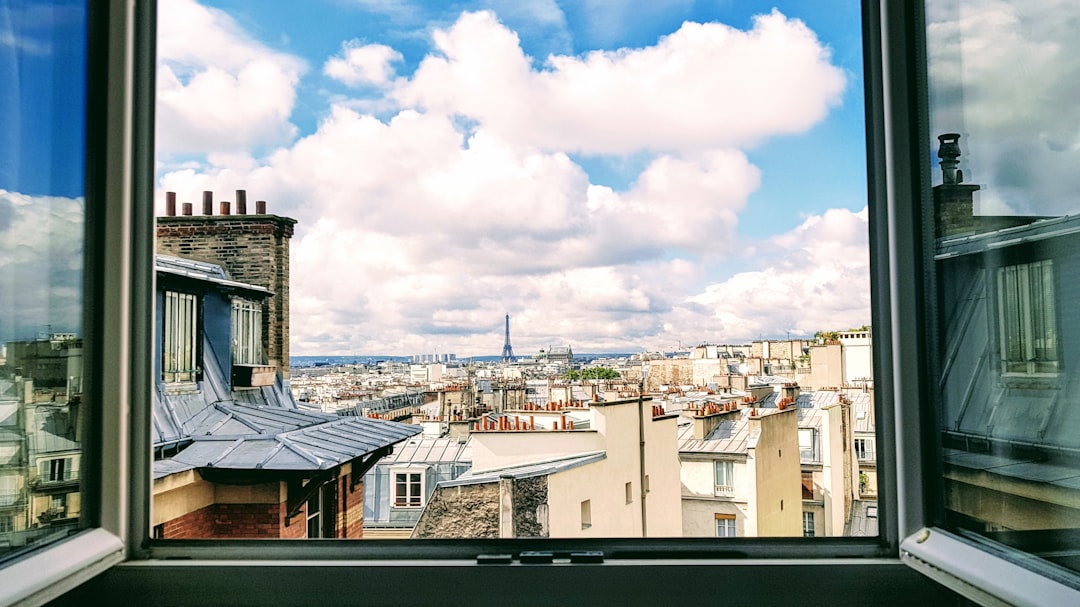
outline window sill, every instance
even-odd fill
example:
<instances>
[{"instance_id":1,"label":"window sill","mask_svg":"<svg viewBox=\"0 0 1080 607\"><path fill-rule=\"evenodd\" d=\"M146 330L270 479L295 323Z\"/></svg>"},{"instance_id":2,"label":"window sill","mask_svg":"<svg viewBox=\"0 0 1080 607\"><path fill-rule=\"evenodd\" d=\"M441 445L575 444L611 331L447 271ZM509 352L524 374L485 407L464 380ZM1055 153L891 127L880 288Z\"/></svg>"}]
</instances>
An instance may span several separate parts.
<instances>
[{"instance_id":1,"label":"window sill","mask_svg":"<svg viewBox=\"0 0 1080 607\"><path fill-rule=\"evenodd\" d=\"M0 586L3 590L3 596L0 602L11 604L22 602L33 604L41 604L56 598L91 579L124 560L123 544L120 538L102 529L92 529L32 552L0 569Z\"/></svg>"}]
</instances>

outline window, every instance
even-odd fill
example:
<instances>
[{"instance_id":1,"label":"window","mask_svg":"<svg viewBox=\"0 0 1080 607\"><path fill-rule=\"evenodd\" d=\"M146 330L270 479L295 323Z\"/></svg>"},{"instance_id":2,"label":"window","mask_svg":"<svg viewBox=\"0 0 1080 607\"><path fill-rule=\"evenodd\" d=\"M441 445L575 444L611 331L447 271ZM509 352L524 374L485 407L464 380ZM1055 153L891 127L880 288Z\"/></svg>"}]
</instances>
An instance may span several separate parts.
<instances>
[{"instance_id":1,"label":"window","mask_svg":"<svg viewBox=\"0 0 1080 607\"><path fill-rule=\"evenodd\" d=\"M1004 374L1022 374L1031 375L1057 372L1058 349L1053 262L1047 260L998 268L997 291L1001 368Z\"/></svg>"},{"instance_id":2,"label":"window","mask_svg":"<svg viewBox=\"0 0 1080 607\"><path fill-rule=\"evenodd\" d=\"M591 528L592 524L591 521L592 517L591 500L585 500L580 503L580 523L583 530Z\"/></svg>"},{"instance_id":3,"label":"window","mask_svg":"<svg viewBox=\"0 0 1080 607\"><path fill-rule=\"evenodd\" d=\"M724 514L718 513L714 515L716 527L716 537L724 537L729 538L736 537L736 519L734 515Z\"/></svg>"},{"instance_id":4,"label":"window","mask_svg":"<svg viewBox=\"0 0 1080 607\"><path fill-rule=\"evenodd\" d=\"M423 484L423 472L394 472L394 505L397 507L411 507L409 508L421 507L424 505Z\"/></svg>"},{"instance_id":5,"label":"window","mask_svg":"<svg viewBox=\"0 0 1080 607\"><path fill-rule=\"evenodd\" d=\"M147 596L154 591L164 587L182 588L197 584L201 590L213 591L220 589L226 592L236 592L235 577L227 574L228 570L236 568L197 562L194 567L187 563L181 565L162 559L142 567L126 567L121 570L114 569L105 573L92 585L82 585L75 593L87 598L104 587L117 592L109 596L128 597ZM887 96L889 101L900 106L884 116L892 128L888 142L890 155L872 159L876 164L883 164L887 157L892 164L888 164L890 180L883 175L876 175L871 186L885 190L888 182L888 197L883 197L879 200L887 200L891 211L902 211L916 208L913 202L918 199L913 196L897 196L897 192L890 188L902 187L906 179L915 179L922 167L903 167L904 158L910 157L926 161L928 147L923 139L905 141L904 137L911 134L906 132L904 127L914 131L921 118L915 111L910 116L904 111L911 96L906 93L920 89L913 83L906 81L907 72L889 63L888 75L899 83L899 87L904 93L896 92ZM917 433L920 426L911 422L907 417L919 401L920 389L939 385L940 377L935 377L925 383L903 381L909 378L909 373L916 373L911 369L920 369L920 362L917 357L926 353L918 348L912 347L913 343L921 344L920 338L912 336L921 327L905 315L907 308L898 305L908 301L906 292L890 293L895 299L885 298L894 308L889 308L891 327L898 343L890 343L882 347L882 352L889 357L888 363L896 362L897 377L881 378L883 382L895 382L896 409L900 423L908 437ZM918 57L915 45L902 37L904 32L909 32L910 28L900 26L910 26L912 17L912 6L908 4L890 3L886 2L879 6L877 3L867 3L869 13L866 20L870 27L867 33L871 38L871 50L880 49L876 44L883 33L877 29L876 24L883 23L884 28L888 29L890 50L900 52L892 52L885 59L891 62L903 59L910 63L913 57ZM736 592L759 596L766 597L758 602L768 602L768 596L779 592L789 592L792 586L797 592L806 593L821 587L822 581L804 573L807 569L820 572L820 567L810 568L802 568L796 565L779 565L795 575L782 577L789 584L747 584L745 588L741 586ZM1010 570L1008 575L1001 576L1002 582L997 586L969 585L965 593L981 592L992 593L991 598L996 597L1014 598L1016 595L1008 593L1001 585L1010 585L1017 588L1016 592L1035 592L1034 597L1044 604L1076 604L1075 595L1043 593L1042 588L1030 589L1034 586L1024 583L1030 579ZM926 577L914 582L909 573L897 574L897 569L891 565L875 565L876 572L886 571L885 576L890 576L906 585L903 590L897 589L897 592L912 591L903 595L908 602L929 604L944 602L940 589ZM925 471L919 466L921 449L909 444L900 445L900 456L912 458L910 464L900 471L900 477L896 487L905 505L917 511L922 503L920 492L907 483L911 479L906 477L908 467L916 468L913 474L917 477ZM837 576L846 576L851 585L845 587L846 595L856 600L869 600L876 596L874 588L868 587L866 580L871 576L861 575L857 572L867 573L867 567L850 563L838 563L833 569ZM558 568L563 582L569 577L570 583L563 584L571 587L575 593L580 593L582 587L589 586L600 592L606 592L617 587L609 583L604 583L604 575L610 575L611 568L595 567L588 572L589 578L585 578L578 568ZM288 579L300 580L310 576L310 567L291 567L287 561L281 561L274 567L273 574L278 583L267 587L277 589L289 589ZM910 543L910 548L905 544L904 559L917 567L914 560L921 557L931 558L926 550L937 545L937 538L948 534L933 528L928 537L920 536L923 550L919 552L914 539ZM356 577L347 575L337 575L327 580L325 587L320 586L320 591L345 597L345 587L352 593L356 593ZM932 517L923 517L917 512L897 521L896 514L882 509L883 524L887 524L884 519L891 519L893 524L898 525L901 533L915 532L911 525L917 526L925 521L936 520ZM902 264L907 262L883 256L878 259L892 264L880 273L897 272L899 276L906 276L906 282L899 282L896 284L911 287L911 281L916 281L923 275L909 267L897 268L895 264ZM545 592L554 595L559 592L554 583L549 586L538 581L550 578L549 569L539 567L531 571L530 584L539 588L538 592ZM732 570L743 573L751 580L776 580L775 571L768 571L768 578L756 577L753 568L742 567L737 562L726 563ZM505 570L494 570L488 568L484 571L474 573L475 569L485 570L483 567L471 567L468 572L458 575L456 579L470 577L482 579L486 576L506 575ZM393 571L394 567L387 568L386 577L400 580L406 574L414 579L418 569L403 566L395 568L404 574ZM963 562L969 553L953 554L940 557L935 563L946 567ZM103 457L105 469L121 476L125 476L127 460L110 462ZM915 238L901 236L906 233L902 231L897 239L889 243L902 250L906 247L918 246ZM992 366L996 352L993 347L986 349L989 342L983 341L982 355ZM887 458L893 447L884 438L884 444L878 444L879 450ZM117 206L126 206L128 210L137 208L129 198L120 198ZM1045 575L1034 574L1035 581L1060 580L1060 576L1053 577ZM168 554L170 549L153 546L154 557ZM108 415L108 420L119 422L127 417L114 412ZM624 585L628 577L633 582L632 576L627 576L625 568L620 568L618 576ZM248 550L252 552L264 550L263 546L256 546L234 548L239 551ZM293 584L296 593L308 592L310 588L300 584ZM993 320L991 316L985 315L981 317L984 325L991 325ZM872 585L881 588L881 575L874 576ZM714 593L716 590L705 584L701 584L704 593ZM146 500L132 499L133 510L137 510L139 502L144 504ZM474 592L479 596L483 591L482 584L476 584ZM633 589L641 589L646 592L650 586L646 585L634 585ZM873 80L876 76L872 67L869 71L868 80ZM910 399L911 391L910 384L915 386L916 397ZM127 359L119 358L126 365L138 356ZM930 572L927 567L926 576L937 576L942 574ZM1058 79L1052 73L1046 80L1052 82ZM245 567L260 567L260 564L244 563ZM904 358L907 352L916 357L915 360ZM920 11L914 10L914 20L918 21ZM886 280L875 281L875 287L881 286ZM891 384L885 393L893 396ZM891 230L895 227L882 222L883 226ZM896 159L896 150L908 154L899 154L900 160ZM169 586L169 581L186 583ZM395 587L395 592L399 592L400 585L387 584ZM886 419L880 419L882 425L891 423ZM311 557L316 553L308 551L303 554ZM1059 23L1071 23L1066 19L1058 19ZM912 230L906 234L919 234L918 230ZM2 586L7 590L13 587L6 583ZM139 473L132 473L131 478L139 478ZM765 589L755 591L753 586L760 586ZM917 300L920 295L915 293L910 296ZM831 579L827 582L835 586L835 580ZM123 157L118 153L109 158ZM936 406L942 403L931 403L927 406ZM584 584L588 580L592 580L593 584ZM868 98L874 98L874 94L868 94ZM102 408L109 406L103 401ZM140 432L134 432L133 436L137 437ZM992 296L987 302L993 304ZM138 540L132 540L133 544L138 544ZM875 11L883 11L884 15L879 14ZM896 234L890 231L890 238ZM1062 336L1063 344L1068 342ZM884 462L882 467L887 467L888 463ZM133 528L141 528L137 523ZM750 546L748 550L753 550L755 546ZM642 574L650 571L642 569ZM572 581L582 581L577 585ZM882 116L871 111L872 115ZM190 592L182 589L177 592ZM892 361L893 355L898 360ZM895 503L890 506L895 510ZM902 222L902 218L894 221ZM911 309L919 307L911 305ZM934 315L934 323L938 320ZM654 567L650 563L646 567ZM985 599L988 595L980 595ZM117 511L125 510L118 507ZM880 112L880 107L874 111ZM993 281L991 275L988 281ZM214 546L207 549L214 550ZM945 570L938 568L939 572ZM880 72L876 77L881 77ZM887 92L893 92L890 88Z\"/></svg>"},{"instance_id":6,"label":"window","mask_svg":"<svg viewBox=\"0 0 1080 607\"><path fill-rule=\"evenodd\" d=\"M9 533L14 531L14 521L12 515L0 515L0 533Z\"/></svg>"},{"instance_id":7,"label":"window","mask_svg":"<svg viewBox=\"0 0 1080 607\"><path fill-rule=\"evenodd\" d=\"M815 496L813 476L813 472L802 472L801 475L802 497L803 500L813 500Z\"/></svg>"},{"instance_id":8,"label":"window","mask_svg":"<svg viewBox=\"0 0 1080 607\"><path fill-rule=\"evenodd\" d=\"M875 457L873 445L873 439L863 438L855 438L854 441L855 451L858 461L874 461Z\"/></svg>"},{"instance_id":9,"label":"window","mask_svg":"<svg viewBox=\"0 0 1080 607\"><path fill-rule=\"evenodd\" d=\"M629 504L633 502L633 493L632 482L625 482L625 503Z\"/></svg>"},{"instance_id":10,"label":"window","mask_svg":"<svg viewBox=\"0 0 1080 607\"><path fill-rule=\"evenodd\" d=\"M196 381L198 349L197 343L198 329L197 297L192 294L165 290L163 318L164 325L163 360L163 381L171 383Z\"/></svg>"},{"instance_id":11,"label":"window","mask_svg":"<svg viewBox=\"0 0 1080 607\"><path fill-rule=\"evenodd\" d=\"M717 461L714 463L715 473L715 495L729 497L734 495L734 463L730 461Z\"/></svg>"},{"instance_id":12,"label":"window","mask_svg":"<svg viewBox=\"0 0 1080 607\"><path fill-rule=\"evenodd\" d=\"M40 461L40 476L43 481L52 482L61 482L78 478L72 467L73 458L58 458Z\"/></svg>"},{"instance_id":13,"label":"window","mask_svg":"<svg viewBox=\"0 0 1080 607\"><path fill-rule=\"evenodd\" d=\"M813 512L803 512L802 516L803 518L803 537L815 537L815 520Z\"/></svg>"},{"instance_id":14,"label":"window","mask_svg":"<svg viewBox=\"0 0 1080 607\"><path fill-rule=\"evenodd\" d=\"M263 363L262 342L262 307L260 303L235 297L232 302L232 317L231 326L233 343L232 348L232 363L237 364L246 364L257 365Z\"/></svg>"},{"instance_id":15,"label":"window","mask_svg":"<svg viewBox=\"0 0 1080 607\"><path fill-rule=\"evenodd\" d=\"M323 537L322 526L322 512L323 506L322 501L322 490L318 489L314 493L307 501L306 508L307 538L319 538Z\"/></svg>"},{"instance_id":16,"label":"window","mask_svg":"<svg viewBox=\"0 0 1080 607\"><path fill-rule=\"evenodd\" d=\"M798 436L800 455L800 460L809 462L820 461L820 456L817 449L817 433L815 429L811 428L799 428L798 432Z\"/></svg>"}]
</instances>

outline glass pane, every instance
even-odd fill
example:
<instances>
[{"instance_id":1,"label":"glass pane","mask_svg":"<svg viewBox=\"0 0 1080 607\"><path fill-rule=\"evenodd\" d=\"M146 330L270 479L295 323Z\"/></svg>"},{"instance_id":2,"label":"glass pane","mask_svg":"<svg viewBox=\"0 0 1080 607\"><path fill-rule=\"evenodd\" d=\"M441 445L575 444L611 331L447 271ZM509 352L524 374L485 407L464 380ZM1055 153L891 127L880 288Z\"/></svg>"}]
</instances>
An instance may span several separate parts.
<instances>
[{"instance_id":1,"label":"glass pane","mask_svg":"<svg viewBox=\"0 0 1080 607\"><path fill-rule=\"evenodd\" d=\"M938 160L933 168L933 199L926 204L934 215L939 394L938 401L945 524L971 537L1003 543L1080 571L1080 384L1080 318L1074 306L1080 285L1080 102L1075 94L1078 75L1076 25L1080 4L1018 0L932 0L926 3L931 139Z\"/></svg>"},{"instance_id":2,"label":"glass pane","mask_svg":"<svg viewBox=\"0 0 1080 607\"><path fill-rule=\"evenodd\" d=\"M158 284L196 289L200 296L195 384L160 388L155 396L155 476L168 491L155 494L153 521L172 539L170 521L222 516L226 503L208 503L192 469L218 492L278 515L275 531L289 537L300 499L293 475L315 483L362 473L348 499L363 500L363 520L347 526L343 498L336 537L716 537L721 514L723 535L803 537L804 511L814 513L817 536L876 535L874 460L855 456L854 439L874 436L860 4L857 0L708 2L326 2L254 4L245 0L160 0L157 129ZM499 508L499 483L514 496L515 525L482 524ZM253 314L226 304L239 298L261 303ZM820 499L803 500L804 473ZM261 489L243 494L229 486L256 481ZM580 504L590 504L594 517L582 525ZM368 453L339 449L354 443L370 444ZM241 369L264 361L271 370Z\"/></svg>"},{"instance_id":3,"label":"glass pane","mask_svg":"<svg viewBox=\"0 0 1080 607\"><path fill-rule=\"evenodd\" d=\"M80 527L80 411L85 409L83 389L83 292L85 111L86 101L86 7L84 2L0 2L0 559L30 546L63 538Z\"/></svg>"}]
</instances>

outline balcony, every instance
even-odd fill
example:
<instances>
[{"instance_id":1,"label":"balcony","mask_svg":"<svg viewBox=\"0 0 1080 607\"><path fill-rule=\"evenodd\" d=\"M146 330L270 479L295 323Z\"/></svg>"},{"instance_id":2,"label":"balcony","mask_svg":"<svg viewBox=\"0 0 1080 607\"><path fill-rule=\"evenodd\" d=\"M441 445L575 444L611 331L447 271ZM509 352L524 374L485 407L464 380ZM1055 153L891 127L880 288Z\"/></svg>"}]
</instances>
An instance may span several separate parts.
<instances>
[{"instance_id":1,"label":"balcony","mask_svg":"<svg viewBox=\"0 0 1080 607\"><path fill-rule=\"evenodd\" d=\"M254 387L273 386L276 376L276 366L272 365L264 365L232 364L232 385L235 388Z\"/></svg>"}]
</instances>

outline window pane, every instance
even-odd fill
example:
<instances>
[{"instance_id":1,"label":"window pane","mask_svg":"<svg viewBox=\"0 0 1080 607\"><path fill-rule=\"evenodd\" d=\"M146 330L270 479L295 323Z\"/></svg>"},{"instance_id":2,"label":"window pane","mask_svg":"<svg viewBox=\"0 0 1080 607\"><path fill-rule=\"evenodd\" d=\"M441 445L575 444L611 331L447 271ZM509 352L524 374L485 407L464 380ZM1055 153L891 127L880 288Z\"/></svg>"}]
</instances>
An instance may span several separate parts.
<instances>
[{"instance_id":1,"label":"window pane","mask_svg":"<svg viewBox=\"0 0 1080 607\"><path fill-rule=\"evenodd\" d=\"M84 2L0 3L0 223L0 559L26 547L63 538L80 527L80 412L94 404L83 402L83 331L84 177L86 82L86 7Z\"/></svg>"},{"instance_id":2,"label":"window pane","mask_svg":"<svg viewBox=\"0 0 1080 607\"><path fill-rule=\"evenodd\" d=\"M998 541L1073 569L1080 568L1076 555L1080 525L1080 395L1075 388L1080 359L1080 319L1072 305L1080 291L1080 196L1080 144L1080 104L1075 93L1079 68L1075 27L1080 5L1025 1L932 0L927 3L931 132L939 166L933 167L933 200L926 202L935 220L937 370L941 388L938 405L943 481L942 505L946 526L970 537Z\"/></svg>"},{"instance_id":3,"label":"window pane","mask_svg":"<svg viewBox=\"0 0 1080 607\"><path fill-rule=\"evenodd\" d=\"M820 535L841 536L861 502L876 503L859 479L875 476L872 463L855 458L854 435L873 436L873 399L860 2L815 3L661 2L633 11L583 9L571 2L525 3L470 0L386 9L395 3L272 3L259 12L236 0L161 0L159 16L157 131L159 286L199 296L194 379L187 379L178 359L155 401L155 474L164 490L153 498L162 517L218 516L223 506L193 499L203 487L165 482L192 470L218 488L254 475L268 484L259 499L282 498L284 518L296 515L295 481L262 464L243 437L281 433L279 446L309 483L362 474L363 537L714 537L716 513L734 516L741 535L801 537L802 474L818 473ZM326 464L320 457L353 439L373 447ZM164 361L188 355L186 332L165 343ZM513 521L488 526L502 499L514 503ZM264 420L279 409L298 422L283 432ZM246 442L233 448L194 429ZM582 524L582 503L596 515Z\"/></svg>"}]
</instances>

